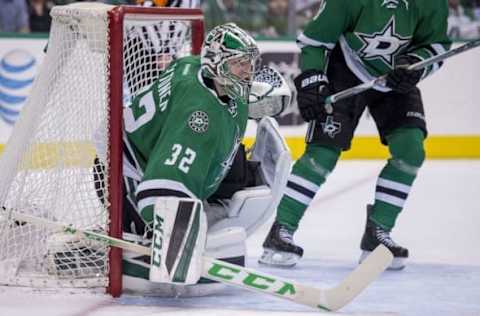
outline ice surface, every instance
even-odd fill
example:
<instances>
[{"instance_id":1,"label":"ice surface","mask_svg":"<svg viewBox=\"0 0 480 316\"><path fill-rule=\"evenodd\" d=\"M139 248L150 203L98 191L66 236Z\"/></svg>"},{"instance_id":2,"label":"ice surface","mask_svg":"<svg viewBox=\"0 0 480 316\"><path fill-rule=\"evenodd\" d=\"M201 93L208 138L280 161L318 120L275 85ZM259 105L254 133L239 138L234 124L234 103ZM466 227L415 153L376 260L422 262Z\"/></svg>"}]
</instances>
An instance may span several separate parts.
<instances>
[{"instance_id":1,"label":"ice surface","mask_svg":"<svg viewBox=\"0 0 480 316\"><path fill-rule=\"evenodd\" d=\"M386 272L350 304L341 310L341 314L368 315L480 315L480 160L466 161L428 161L421 170L404 211L400 216L393 234L395 240L410 249L411 257L405 270L398 272ZM365 220L365 204L371 202L373 198L376 176L383 166L383 162L377 161L361 162L341 161L306 214L295 237L305 250L304 260L294 269L275 269L257 265L256 259L261 252L261 244L270 225L266 225L248 240L249 265L267 272L321 287L331 286L337 283L354 268L360 252L358 248ZM215 297L166 299L123 295L119 300L103 294L84 291L41 291L0 286L0 315L39 316L93 316L188 315L269 316L313 314L317 311L278 299L234 288L230 288Z\"/></svg>"}]
</instances>

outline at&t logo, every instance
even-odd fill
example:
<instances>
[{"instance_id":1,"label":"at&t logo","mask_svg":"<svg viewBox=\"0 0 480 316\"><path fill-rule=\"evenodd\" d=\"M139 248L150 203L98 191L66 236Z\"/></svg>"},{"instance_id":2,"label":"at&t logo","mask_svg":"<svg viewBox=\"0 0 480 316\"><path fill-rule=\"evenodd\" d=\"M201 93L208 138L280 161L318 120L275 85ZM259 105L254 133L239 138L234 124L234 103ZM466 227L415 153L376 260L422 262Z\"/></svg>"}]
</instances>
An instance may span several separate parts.
<instances>
[{"instance_id":1,"label":"at&t logo","mask_svg":"<svg viewBox=\"0 0 480 316\"><path fill-rule=\"evenodd\" d=\"M35 74L37 64L35 58L27 51L20 49L15 49L8 52L4 55L0 57L0 118L9 124L13 125L17 119L21 110L30 91Z\"/></svg>"}]
</instances>

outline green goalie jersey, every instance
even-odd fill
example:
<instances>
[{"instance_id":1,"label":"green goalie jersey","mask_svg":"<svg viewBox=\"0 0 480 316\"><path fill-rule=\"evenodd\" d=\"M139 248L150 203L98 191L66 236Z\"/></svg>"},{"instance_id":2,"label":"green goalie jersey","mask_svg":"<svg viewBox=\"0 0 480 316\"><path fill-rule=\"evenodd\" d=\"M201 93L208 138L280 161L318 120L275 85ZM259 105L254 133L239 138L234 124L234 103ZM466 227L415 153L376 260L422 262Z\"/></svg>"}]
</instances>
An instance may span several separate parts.
<instances>
[{"instance_id":1,"label":"green goalie jersey","mask_svg":"<svg viewBox=\"0 0 480 316\"><path fill-rule=\"evenodd\" d=\"M366 82L385 74L395 67L395 56L402 54L410 54L422 60L442 53L449 49L451 43L447 36L447 25L448 7L447 0L323 0L318 13L307 25L297 40L302 50L301 66L302 70L313 69L326 71L329 52L338 44L341 48L347 64L349 68L361 81ZM425 70L424 78L439 68L441 64L434 64Z\"/></svg>"},{"instance_id":2,"label":"green goalie jersey","mask_svg":"<svg viewBox=\"0 0 480 316\"><path fill-rule=\"evenodd\" d=\"M203 199L211 195L217 188L229 169L245 131L248 117L247 105L240 99L229 100L228 104L219 99L214 91L208 88L200 72L200 57L184 57L173 63L149 89L138 95L124 111L124 120L126 135L124 142L124 176L136 179L139 183L136 189L129 188L130 183L126 183L127 191L134 191L138 208L145 220L151 220L154 201L159 196L193 197Z\"/></svg>"}]
</instances>

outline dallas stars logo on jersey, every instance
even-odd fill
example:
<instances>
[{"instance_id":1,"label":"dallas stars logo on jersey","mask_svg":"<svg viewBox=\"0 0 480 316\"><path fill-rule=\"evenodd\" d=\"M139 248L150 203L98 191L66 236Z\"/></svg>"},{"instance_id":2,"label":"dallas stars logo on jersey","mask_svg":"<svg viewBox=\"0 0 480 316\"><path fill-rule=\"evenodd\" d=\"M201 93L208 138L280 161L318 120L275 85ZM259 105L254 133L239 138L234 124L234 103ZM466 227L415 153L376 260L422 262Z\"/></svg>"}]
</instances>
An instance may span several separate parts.
<instances>
[{"instance_id":1,"label":"dallas stars logo on jersey","mask_svg":"<svg viewBox=\"0 0 480 316\"><path fill-rule=\"evenodd\" d=\"M188 124L189 126L194 132L199 133L203 133L207 131L208 129L209 121L207 113L206 113L202 111L196 111L191 114L191 115L188 120Z\"/></svg>"},{"instance_id":2,"label":"dallas stars logo on jersey","mask_svg":"<svg viewBox=\"0 0 480 316\"><path fill-rule=\"evenodd\" d=\"M395 18L393 15L382 31L371 34L356 32L355 33L359 39L363 42L363 46L359 51L360 56L365 59L382 59L390 68L394 68L394 57L403 50L410 42L411 37L403 37L396 33L395 26Z\"/></svg>"}]
</instances>

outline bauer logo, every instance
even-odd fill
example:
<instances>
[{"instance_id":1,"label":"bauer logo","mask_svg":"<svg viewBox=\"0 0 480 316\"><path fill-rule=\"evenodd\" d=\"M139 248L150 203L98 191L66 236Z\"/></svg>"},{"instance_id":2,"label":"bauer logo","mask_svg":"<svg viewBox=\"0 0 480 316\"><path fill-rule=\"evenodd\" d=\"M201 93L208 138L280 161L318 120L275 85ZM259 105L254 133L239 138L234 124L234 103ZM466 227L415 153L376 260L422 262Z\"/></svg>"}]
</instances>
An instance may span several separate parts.
<instances>
[{"instance_id":1,"label":"bauer logo","mask_svg":"<svg viewBox=\"0 0 480 316\"><path fill-rule=\"evenodd\" d=\"M16 121L30 91L36 71L36 59L28 52L21 49L16 49L8 52L4 55L0 57L0 118L7 123L13 125Z\"/></svg>"}]
</instances>

